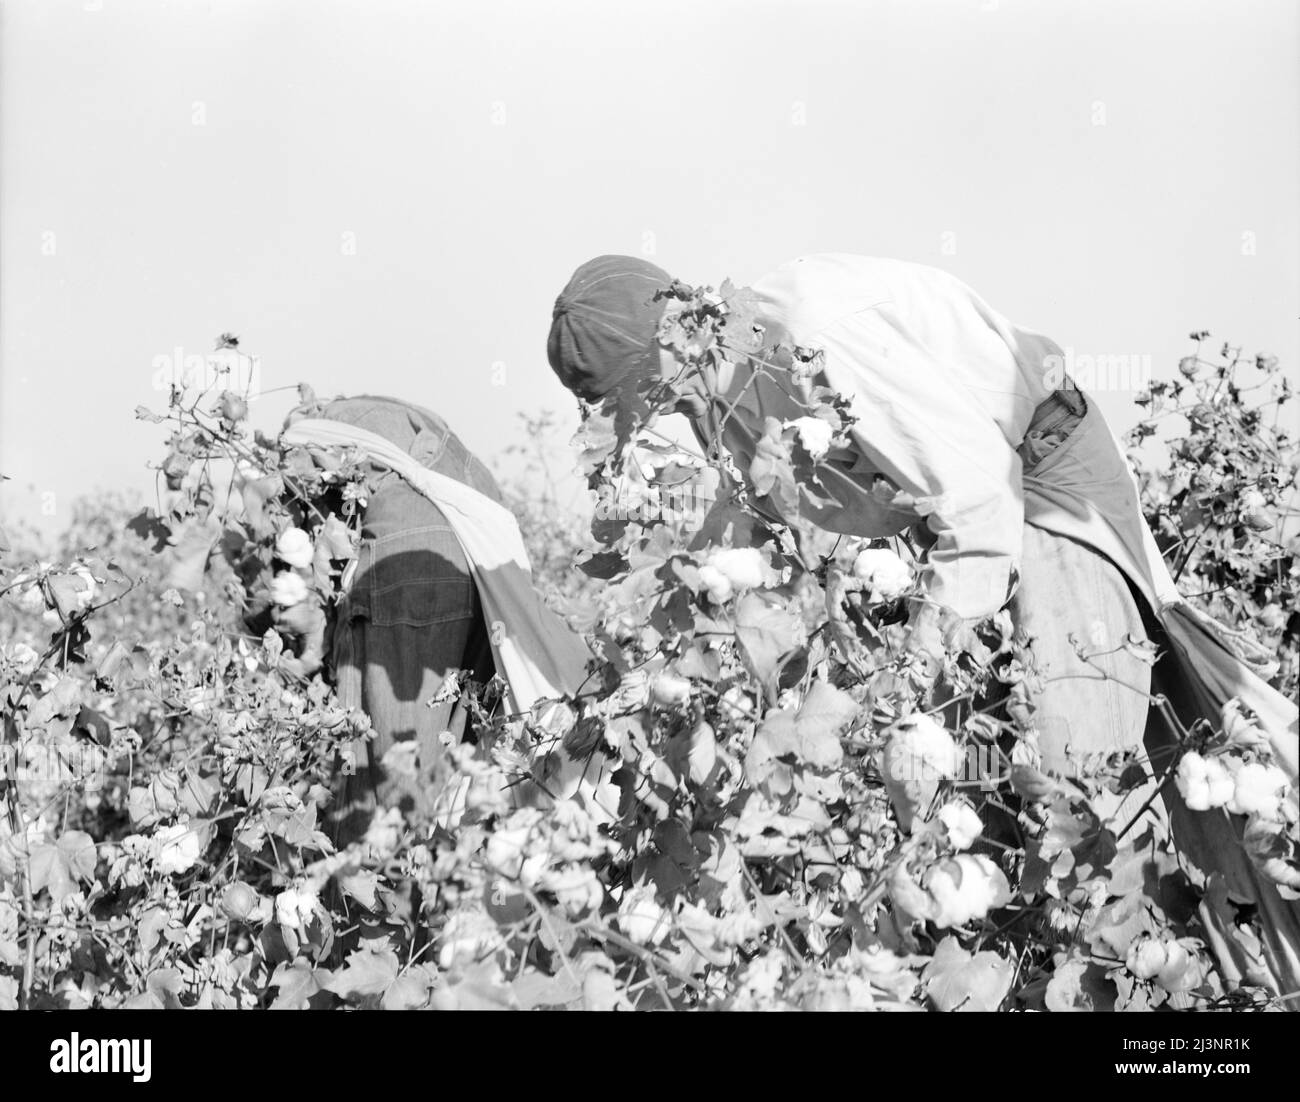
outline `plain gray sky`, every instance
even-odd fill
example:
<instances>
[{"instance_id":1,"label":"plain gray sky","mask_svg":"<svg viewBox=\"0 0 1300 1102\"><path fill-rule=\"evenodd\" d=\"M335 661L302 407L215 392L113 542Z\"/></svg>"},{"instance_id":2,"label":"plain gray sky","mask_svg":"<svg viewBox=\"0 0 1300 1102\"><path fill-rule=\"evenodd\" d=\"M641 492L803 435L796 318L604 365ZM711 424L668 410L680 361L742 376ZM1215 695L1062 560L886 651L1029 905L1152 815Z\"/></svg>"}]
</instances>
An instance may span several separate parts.
<instances>
[{"instance_id":1,"label":"plain gray sky","mask_svg":"<svg viewBox=\"0 0 1300 1102\"><path fill-rule=\"evenodd\" d=\"M372 392L402 396L441 411L470 446L489 459L513 437L516 412L551 408L575 426L574 405L547 368L544 345L553 299L577 263L603 251L644 254L690 282L750 281L793 255L846 250L939 264L965 279L1004 314L1083 354L1150 355L1156 374L1170 374L1194 327L1279 355L1291 371L1297 360L1300 8L1293 0L964 0L850 3L701 0L418 3L389 0L10 0L0 11L0 469L13 479L0 493L4 513L48 529L62 523L73 495L103 487L151 490L162 430L133 420L134 406L166 401L153 385L156 357L207 352L226 329L260 357L264 389L309 380L321 394ZM256 403L255 423L274 429L292 401L282 393ZM1135 419L1126 392L1099 396L1117 429Z\"/></svg>"}]
</instances>

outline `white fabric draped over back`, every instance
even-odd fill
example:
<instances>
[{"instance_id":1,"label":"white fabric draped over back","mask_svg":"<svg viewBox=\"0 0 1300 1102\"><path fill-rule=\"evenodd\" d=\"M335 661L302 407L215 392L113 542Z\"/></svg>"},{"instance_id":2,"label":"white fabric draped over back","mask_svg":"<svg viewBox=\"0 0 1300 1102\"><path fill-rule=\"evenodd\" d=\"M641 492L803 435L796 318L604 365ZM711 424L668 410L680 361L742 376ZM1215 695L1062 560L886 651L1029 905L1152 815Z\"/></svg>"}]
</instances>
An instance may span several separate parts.
<instances>
[{"instance_id":1,"label":"white fabric draped over back","mask_svg":"<svg viewBox=\"0 0 1300 1102\"><path fill-rule=\"evenodd\" d=\"M584 687L591 653L582 638L545 604L534 586L529 561L517 520L508 509L459 481L429 469L384 437L345 423L319 418L302 418L284 430L280 440L287 445L356 448L372 461L397 473L442 511L466 554L488 628L494 664L505 685L507 709L514 714L529 713L538 703L576 694ZM562 799L581 794L593 811L598 787L607 776L598 753L591 762L573 761L558 742L551 748L560 760L560 772L546 780L548 793ZM602 790L599 801L606 816L610 815L612 794Z\"/></svg>"}]
</instances>

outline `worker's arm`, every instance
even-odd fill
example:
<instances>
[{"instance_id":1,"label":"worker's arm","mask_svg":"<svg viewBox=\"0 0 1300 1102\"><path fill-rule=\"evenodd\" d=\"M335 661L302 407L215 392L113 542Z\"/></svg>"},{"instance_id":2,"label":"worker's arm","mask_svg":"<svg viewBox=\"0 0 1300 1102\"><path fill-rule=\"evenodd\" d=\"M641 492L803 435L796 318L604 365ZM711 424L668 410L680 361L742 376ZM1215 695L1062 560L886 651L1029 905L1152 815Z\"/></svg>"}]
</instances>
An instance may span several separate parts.
<instances>
[{"instance_id":1,"label":"worker's arm","mask_svg":"<svg viewBox=\"0 0 1300 1102\"><path fill-rule=\"evenodd\" d=\"M928 554L927 592L933 601L965 619L980 618L998 611L1008 600L1020 555L1024 514L1021 461L995 421L965 387L950 366L935 358L909 333L888 302L844 317L818 333L814 344L825 353L825 383L851 400L857 420L849 433L868 461L911 498L912 507L924 516L935 541Z\"/></svg>"}]
</instances>

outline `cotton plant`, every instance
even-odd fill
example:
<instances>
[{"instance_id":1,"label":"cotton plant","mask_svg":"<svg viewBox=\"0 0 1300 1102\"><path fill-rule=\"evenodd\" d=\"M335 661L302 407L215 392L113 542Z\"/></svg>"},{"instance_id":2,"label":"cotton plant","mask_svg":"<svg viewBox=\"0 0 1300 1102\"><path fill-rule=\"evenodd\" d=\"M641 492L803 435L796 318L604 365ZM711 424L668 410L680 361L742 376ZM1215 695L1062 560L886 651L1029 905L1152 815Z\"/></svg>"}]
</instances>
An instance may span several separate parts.
<instances>
[{"instance_id":1,"label":"cotton plant","mask_svg":"<svg viewBox=\"0 0 1300 1102\"><path fill-rule=\"evenodd\" d=\"M800 414L768 423L746 471L716 448L689 460L648 433L657 395L646 393L644 424L630 428L589 409L579 440L580 459L597 503L582 555L571 526L533 511L524 534L534 561L594 650L587 686L542 715L505 715L494 689L457 676L446 691L470 713L473 738L445 748L443 787L427 810L384 809L346 844L333 841L334 785L366 754L367 720L339 703L323 674L323 628L338 603L370 487L355 453L285 449L249 429L247 394L179 397L158 475L167 495L160 509L85 522L84 536L150 585L133 588L97 557L0 556L0 612L13 627L0 651L0 682L23 753L16 821L0 821L0 962L22 1005L827 1010L1020 1010L1277 1005L1268 989L1217 975L1195 909L1178 919L1122 870L1136 858L1135 830L1098 814L1099 796L1129 783L1106 762L1069 785L1044 774L1034 744L1034 656L1005 616L946 634L942 674L957 704L939 697L908 651L908 611L922 594L923 564L909 539L837 539L806 518L832 502L822 478L851 440L852 411L818 386L815 351L764 347L743 291L674 287L660 339L692 370L724 371L742 361L792 384ZM1196 530L1214 547L1246 547L1230 568L1192 552L1185 573L1216 590L1209 610L1274 647L1274 683L1287 685L1296 549L1277 539L1261 569L1294 446L1270 437L1277 462L1243 444L1263 430L1199 352L1180 385L1150 396L1150 410L1188 407L1188 443L1176 443L1170 479L1144 474L1147 513L1175 563ZM1251 716L1237 705L1188 732L1171 783L1195 815L1235 816L1252 860L1285 891L1297 891L1296 798ZM611 778L601 803L547 792L556 747ZM204 481L215 462L236 471L230 495ZM962 703L997 687L1008 703L982 711ZM415 744L400 744L387 766L406 770ZM75 927L99 947L76 957ZM1168 844L1153 836L1157 862L1174 860ZM53 796L70 818L40 816ZM297 414L320 410L306 387ZM44 949L27 968L29 938ZM1222 595L1236 578L1240 605Z\"/></svg>"},{"instance_id":2,"label":"cotton plant","mask_svg":"<svg viewBox=\"0 0 1300 1102\"><path fill-rule=\"evenodd\" d=\"M1297 786L1275 762L1268 741L1253 718L1235 698L1222 708L1219 730L1204 741L1200 750L1188 749L1180 757L1174 777L1177 789L1190 810L1201 813L1245 816L1243 844L1255 863L1286 899L1300 899L1300 819Z\"/></svg>"}]
</instances>

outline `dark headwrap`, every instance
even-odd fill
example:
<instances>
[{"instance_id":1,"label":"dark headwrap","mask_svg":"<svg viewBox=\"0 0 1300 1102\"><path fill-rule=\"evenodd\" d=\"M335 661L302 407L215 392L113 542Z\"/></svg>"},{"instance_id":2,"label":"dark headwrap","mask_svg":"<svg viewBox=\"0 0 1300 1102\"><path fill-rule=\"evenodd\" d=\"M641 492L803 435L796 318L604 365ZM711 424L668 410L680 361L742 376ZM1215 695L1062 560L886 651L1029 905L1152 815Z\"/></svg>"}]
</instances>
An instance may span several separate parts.
<instances>
[{"instance_id":1,"label":"dark headwrap","mask_svg":"<svg viewBox=\"0 0 1300 1102\"><path fill-rule=\"evenodd\" d=\"M655 337L665 303L654 299L655 292L667 288L673 280L665 271L642 259L606 254L580 265L555 303L547 348L549 364L566 387L584 400L595 402L656 370L659 351Z\"/></svg>"}]
</instances>

